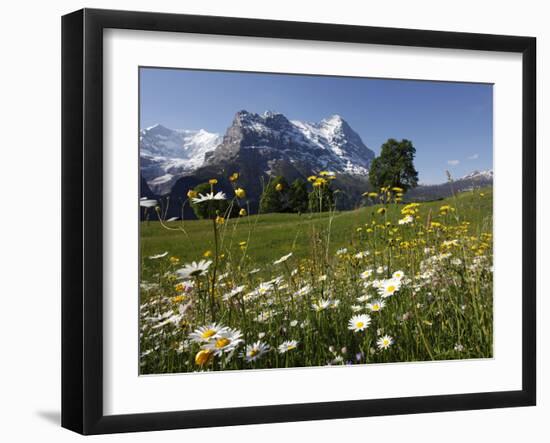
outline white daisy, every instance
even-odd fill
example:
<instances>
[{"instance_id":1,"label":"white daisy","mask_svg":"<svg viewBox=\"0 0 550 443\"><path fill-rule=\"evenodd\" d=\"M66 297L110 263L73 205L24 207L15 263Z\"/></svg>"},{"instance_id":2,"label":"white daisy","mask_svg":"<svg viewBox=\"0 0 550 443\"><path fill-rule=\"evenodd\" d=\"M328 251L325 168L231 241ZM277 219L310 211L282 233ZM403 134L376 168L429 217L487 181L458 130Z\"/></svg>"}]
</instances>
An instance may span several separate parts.
<instances>
[{"instance_id":1,"label":"white daisy","mask_svg":"<svg viewBox=\"0 0 550 443\"><path fill-rule=\"evenodd\" d=\"M239 330L226 328L217 334L216 338L206 343L202 348L208 350L212 351L216 355L220 355L224 353L229 353L233 351L239 344L243 342L242 338L242 334Z\"/></svg>"},{"instance_id":2,"label":"white daisy","mask_svg":"<svg viewBox=\"0 0 550 443\"><path fill-rule=\"evenodd\" d=\"M294 340L284 341L281 345L278 346L278 353L283 354L289 351L296 349L298 344L298 341Z\"/></svg>"},{"instance_id":3,"label":"white daisy","mask_svg":"<svg viewBox=\"0 0 550 443\"><path fill-rule=\"evenodd\" d=\"M290 253L283 256L277 260L274 261L273 264L279 264L284 262L290 258L293 254L291 251Z\"/></svg>"},{"instance_id":4,"label":"white daisy","mask_svg":"<svg viewBox=\"0 0 550 443\"><path fill-rule=\"evenodd\" d=\"M200 327L193 332L189 334L189 338L194 342L199 343L207 342L212 340L218 337L220 333L226 330L227 328L223 326L216 323L211 323L211 324Z\"/></svg>"},{"instance_id":5,"label":"white daisy","mask_svg":"<svg viewBox=\"0 0 550 443\"><path fill-rule=\"evenodd\" d=\"M399 290L401 284L400 280L391 278L393 279L388 279L383 281L381 287L377 288L380 295L384 298L386 298L392 296L395 292Z\"/></svg>"},{"instance_id":6,"label":"white daisy","mask_svg":"<svg viewBox=\"0 0 550 443\"><path fill-rule=\"evenodd\" d=\"M260 358L270 350L270 346L264 342L258 341L251 345L247 345L245 351L244 356L247 362L252 362L257 360Z\"/></svg>"},{"instance_id":7,"label":"white daisy","mask_svg":"<svg viewBox=\"0 0 550 443\"><path fill-rule=\"evenodd\" d=\"M245 286L243 285L233 288L229 293L224 294L222 298L223 298L224 301L228 301L229 300L235 296L243 292L245 288Z\"/></svg>"},{"instance_id":8,"label":"white daisy","mask_svg":"<svg viewBox=\"0 0 550 443\"><path fill-rule=\"evenodd\" d=\"M331 306L332 302L330 299L320 299L311 305L314 311L319 312L320 312L327 309Z\"/></svg>"},{"instance_id":9,"label":"white daisy","mask_svg":"<svg viewBox=\"0 0 550 443\"><path fill-rule=\"evenodd\" d=\"M373 271L372 269L368 269L364 271L360 274L361 279L367 279L372 275Z\"/></svg>"},{"instance_id":10,"label":"white daisy","mask_svg":"<svg viewBox=\"0 0 550 443\"><path fill-rule=\"evenodd\" d=\"M336 255L341 256L339 255L343 255L347 253L347 248L341 248L336 251Z\"/></svg>"},{"instance_id":11,"label":"white daisy","mask_svg":"<svg viewBox=\"0 0 550 443\"><path fill-rule=\"evenodd\" d=\"M367 294L365 294L357 298L357 302L358 301L362 303L366 302L371 299L371 295Z\"/></svg>"},{"instance_id":12,"label":"white daisy","mask_svg":"<svg viewBox=\"0 0 550 443\"><path fill-rule=\"evenodd\" d=\"M182 268L176 271L179 278L183 279L187 279L191 277L197 277L202 275L207 272L208 268L212 263L212 261L201 260L198 263L194 261L191 263L186 265Z\"/></svg>"},{"instance_id":13,"label":"white daisy","mask_svg":"<svg viewBox=\"0 0 550 443\"><path fill-rule=\"evenodd\" d=\"M367 304L366 307L372 312L378 312L383 308L385 307L385 302L382 300L373 300L372 302Z\"/></svg>"},{"instance_id":14,"label":"white daisy","mask_svg":"<svg viewBox=\"0 0 550 443\"><path fill-rule=\"evenodd\" d=\"M311 290L312 289L310 285L309 284L305 286L296 291L294 295L297 296L303 296L308 294Z\"/></svg>"},{"instance_id":15,"label":"white daisy","mask_svg":"<svg viewBox=\"0 0 550 443\"><path fill-rule=\"evenodd\" d=\"M150 259L159 259L164 257L168 255L168 254L167 250L166 252L159 254L154 255L147 257Z\"/></svg>"},{"instance_id":16,"label":"white daisy","mask_svg":"<svg viewBox=\"0 0 550 443\"><path fill-rule=\"evenodd\" d=\"M384 335L377 340L377 345L379 349L386 349L390 347L393 343L394 341L392 337L388 335Z\"/></svg>"},{"instance_id":17,"label":"white daisy","mask_svg":"<svg viewBox=\"0 0 550 443\"><path fill-rule=\"evenodd\" d=\"M392 276L394 279L398 279L401 280L404 276L404 272L400 270L393 272Z\"/></svg>"},{"instance_id":18,"label":"white daisy","mask_svg":"<svg viewBox=\"0 0 550 443\"><path fill-rule=\"evenodd\" d=\"M149 208L157 206L158 204L157 200L151 199L141 199L140 202L140 206L142 207Z\"/></svg>"},{"instance_id":19,"label":"white daisy","mask_svg":"<svg viewBox=\"0 0 550 443\"><path fill-rule=\"evenodd\" d=\"M192 199L193 203L198 204L207 201L213 201L218 200L216 201L226 200L226 194L220 191L215 194L212 192L204 194L206 195L200 194L199 193L199 197L196 197Z\"/></svg>"},{"instance_id":20,"label":"white daisy","mask_svg":"<svg viewBox=\"0 0 550 443\"><path fill-rule=\"evenodd\" d=\"M414 220L412 216L410 215L408 215L403 218L399 220L398 219L398 224L401 225L409 224L413 222Z\"/></svg>"},{"instance_id":21,"label":"white daisy","mask_svg":"<svg viewBox=\"0 0 550 443\"><path fill-rule=\"evenodd\" d=\"M348 329L353 331L355 332L364 331L369 325L371 321L371 319L369 315L365 314L359 314L361 315L356 315L352 317L349 321L348 325Z\"/></svg>"}]
</instances>

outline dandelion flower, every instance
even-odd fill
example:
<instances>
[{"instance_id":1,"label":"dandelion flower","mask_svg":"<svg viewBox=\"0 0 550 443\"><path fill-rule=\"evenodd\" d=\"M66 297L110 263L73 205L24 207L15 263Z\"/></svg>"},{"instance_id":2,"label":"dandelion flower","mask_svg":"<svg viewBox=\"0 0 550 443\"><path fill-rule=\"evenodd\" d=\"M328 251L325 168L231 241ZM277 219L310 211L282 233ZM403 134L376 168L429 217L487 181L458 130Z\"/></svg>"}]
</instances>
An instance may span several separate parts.
<instances>
[{"instance_id":1,"label":"dandelion flower","mask_svg":"<svg viewBox=\"0 0 550 443\"><path fill-rule=\"evenodd\" d=\"M291 251L290 253L283 256L277 260L272 263L274 264L279 264L284 262L290 258L293 254Z\"/></svg>"},{"instance_id":2,"label":"dandelion flower","mask_svg":"<svg viewBox=\"0 0 550 443\"><path fill-rule=\"evenodd\" d=\"M278 347L278 351L281 355L289 351L296 349L298 344L298 341L294 340L287 340L289 341L285 341L280 345Z\"/></svg>"},{"instance_id":3,"label":"dandelion flower","mask_svg":"<svg viewBox=\"0 0 550 443\"><path fill-rule=\"evenodd\" d=\"M226 222L225 221L224 217L220 216L217 216L215 220L216 224L222 225Z\"/></svg>"},{"instance_id":4,"label":"dandelion flower","mask_svg":"<svg viewBox=\"0 0 550 443\"><path fill-rule=\"evenodd\" d=\"M388 335L384 335L377 340L377 347L382 350L388 349L394 342L393 338L392 337Z\"/></svg>"},{"instance_id":5,"label":"dandelion flower","mask_svg":"<svg viewBox=\"0 0 550 443\"><path fill-rule=\"evenodd\" d=\"M364 331L369 325L371 321L370 315L362 314L360 315L356 315L352 317L349 321L348 325L348 329L353 331L355 332Z\"/></svg>"},{"instance_id":6,"label":"dandelion flower","mask_svg":"<svg viewBox=\"0 0 550 443\"><path fill-rule=\"evenodd\" d=\"M236 194L237 198L242 199L246 197L246 191L242 188L237 188L235 191L235 196Z\"/></svg>"},{"instance_id":7,"label":"dandelion flower","mask_svg":"<svg viewBox=\"0 0 550 443\"><path fill-rule=\"evenodd\" d=\"M200 194L198 194L198 197L192 198L193 203L197 204L202 203L208 201L221 201L226 199L226 194L220 191L215 194L212 192L204 194L206 195Z\"/></svg>"},{"instance_id":8,"label":"dandelion flower","mask_svg":"<svg viewBox=\"0 0 550 443\"><path fill-rule=\"evenodd\" d=\"M206 273L209 267L212 263L211 259L207 261L205 260L200 260L198 263L194 261L191 263L186 265L182 268L176 271L179 278L183 279L187 279L191 277L197 277L202 275Z\"/></svg>"},{"instance_id":9,"label":"dandelion flower","mask_svg":"<svg viewBox=\"0 0 550 443\"><path fill-rule=\"evenodd\" d=\"M241 216L242 217L247 215L247 213L246 209L242 208L241 208L239 212L239 216Z\"/></svg>"},{"instance_id":10,"label":"dandelion flower","mask_svg":"<svg viewBox=\"0 0 550 443\"><path fill-rule=\"evenodd\" d=\"M270 349L270 345L260 341L258 341L251 345L247 345L245 351L244 356L247 362L252 362L257 360L267 353Z\"/></svg>"}]
</instances>

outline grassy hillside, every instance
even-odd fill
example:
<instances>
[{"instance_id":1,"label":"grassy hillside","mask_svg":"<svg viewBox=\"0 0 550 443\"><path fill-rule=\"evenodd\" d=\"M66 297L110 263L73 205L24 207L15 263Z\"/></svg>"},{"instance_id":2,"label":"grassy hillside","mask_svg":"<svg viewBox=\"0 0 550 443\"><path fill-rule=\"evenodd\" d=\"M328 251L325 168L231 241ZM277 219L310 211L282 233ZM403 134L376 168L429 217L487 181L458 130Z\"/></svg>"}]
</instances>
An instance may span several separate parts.
<instances>
[{"instance_id":1,"label":"grassy hillside","mask_svg":"<svg viewBox=\"0 0 550 443\"><path fill-rule=\"evenodd\" d=\"M221 230L225 235L221 250L228 255L241 255L241 250L238 242L247 241L247 256L259 265L273 260L291 251L299 258L308 255L311 248L309 234L313 226L320 228L328 223L329 213L321 214L266 214L228 220ZM159 222L141 222L141 252L144 257L168 251L171 256L178 257L183 263L202 258L204 252L214 250L212 231L212 222L208 219L166 223L171 228L182 227L185 231L167 230L161 226ZM457 217L470 222L470 232L474 235L492 230L492 187L470 192L465 192L453 197L429 203L423 203L420 207L420 217L426 219L431 210L434 220L441 206L449 204L456 208ZM365 225L380 219L376 212L380 204L351 211L336 212L333 217L330 244L331 253L343 247L352 247L360 242L365 235ZM387 218L394 221L400 217L399 211L405 205L389 205Z\"/></svg>"}]
</instances>

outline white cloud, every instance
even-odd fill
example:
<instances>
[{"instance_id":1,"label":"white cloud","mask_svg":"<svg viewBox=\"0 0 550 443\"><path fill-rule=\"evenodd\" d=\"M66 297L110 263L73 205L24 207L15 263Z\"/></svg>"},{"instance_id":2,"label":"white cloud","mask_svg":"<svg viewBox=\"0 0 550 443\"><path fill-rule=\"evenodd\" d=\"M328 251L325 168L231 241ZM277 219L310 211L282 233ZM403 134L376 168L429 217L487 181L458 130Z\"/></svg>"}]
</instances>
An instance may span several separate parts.
<instances>
[{"instance_id":1,"label":"white cloud","mask_svg":"<svg viewBox=\"0 0 550 443\"><path fill-rule=\"evenodd\" d=\"M477 153L476 153L472 155L467 157L468 160L475 160L479 158L479 154Z\"/></svg>"},{"instance_id":2,"label":"white cloud","mask_svg":"<svg viewBox=\"0 0 550 443\"><path fill-rule=\"evenodd\" d=\"M455 166L459 164L461 162L458 160L448 160L447 163L448 165Z\"/></svg>"}]
</instances>

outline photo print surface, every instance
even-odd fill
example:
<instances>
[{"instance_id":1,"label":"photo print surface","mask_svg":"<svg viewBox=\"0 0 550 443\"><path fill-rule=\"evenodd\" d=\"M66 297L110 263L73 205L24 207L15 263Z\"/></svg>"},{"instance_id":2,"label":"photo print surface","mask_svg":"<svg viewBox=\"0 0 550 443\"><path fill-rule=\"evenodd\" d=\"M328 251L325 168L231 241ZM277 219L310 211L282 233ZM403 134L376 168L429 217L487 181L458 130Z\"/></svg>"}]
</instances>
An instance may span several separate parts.
<instances>
[{"instance_id":1,"label":"photo print surface","mask_svg":"<svg viewBox=\"0 0 550 443\"><path fill-rule=\"evenodd\" d=\"M141 67L139 73L139 120L140 196L136 196L140 227L140 374L154 374L493 358L493 200L493 88L490 84Z\"/></svg>"}]
</instances>

